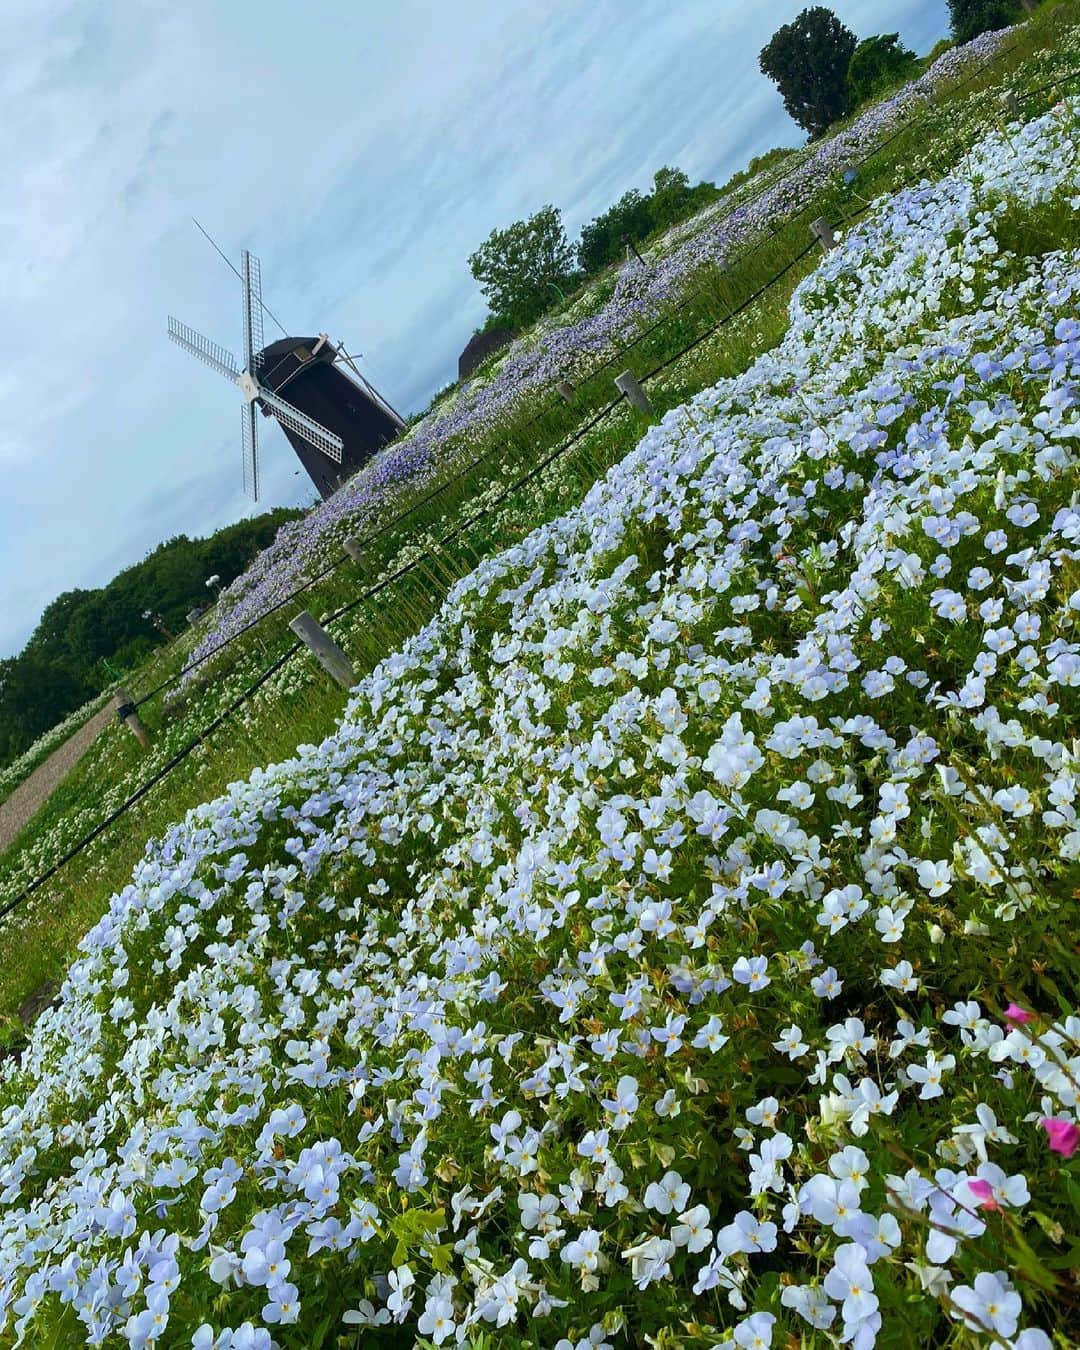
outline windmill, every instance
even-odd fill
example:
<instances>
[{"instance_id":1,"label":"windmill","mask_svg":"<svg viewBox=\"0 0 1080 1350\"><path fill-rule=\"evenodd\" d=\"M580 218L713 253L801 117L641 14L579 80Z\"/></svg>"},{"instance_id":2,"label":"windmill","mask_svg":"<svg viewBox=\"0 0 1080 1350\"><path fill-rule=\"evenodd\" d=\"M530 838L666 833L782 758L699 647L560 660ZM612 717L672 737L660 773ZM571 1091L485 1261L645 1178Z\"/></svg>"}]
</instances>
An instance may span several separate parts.
<instances>
[{"instance_id":1,"label":"windmill","mask_svg":"<svg viewBox=\"0 0 1080 1350\"><path fill-rule=\"evenodd\" d=\"M320 494L325 498L405 426L402 418L363 376L342 343L332 344L325 333L316 338L287 336L264 347L262 318L261 269L258 259L244 249L241 270L243 306L243 368L229 351L171 316L168 322L169 338L239 387L242 398L242 454L244 491L259 501L259 476L257 408L278 421Z\"/></svg>"}]
</instances>

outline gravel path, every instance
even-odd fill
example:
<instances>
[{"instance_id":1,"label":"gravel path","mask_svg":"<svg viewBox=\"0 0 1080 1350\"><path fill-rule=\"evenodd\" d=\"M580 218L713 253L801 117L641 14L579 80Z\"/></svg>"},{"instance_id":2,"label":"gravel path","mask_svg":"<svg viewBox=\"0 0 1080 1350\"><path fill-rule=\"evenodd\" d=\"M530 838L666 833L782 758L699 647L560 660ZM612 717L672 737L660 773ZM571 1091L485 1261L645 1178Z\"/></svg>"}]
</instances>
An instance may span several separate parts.
<instances>
[{"instance_id":1,"label":"gravel path","mask_svg":"<svg viewBox=\"0 0 1080 1350\"><path fill-rule=\"evenodd\" d=\"M0 852L6 849L83 756L107 724L116 716L114 703L112 700L57 749L21 784L0 805Z\"/></svg>"}]
</instances>

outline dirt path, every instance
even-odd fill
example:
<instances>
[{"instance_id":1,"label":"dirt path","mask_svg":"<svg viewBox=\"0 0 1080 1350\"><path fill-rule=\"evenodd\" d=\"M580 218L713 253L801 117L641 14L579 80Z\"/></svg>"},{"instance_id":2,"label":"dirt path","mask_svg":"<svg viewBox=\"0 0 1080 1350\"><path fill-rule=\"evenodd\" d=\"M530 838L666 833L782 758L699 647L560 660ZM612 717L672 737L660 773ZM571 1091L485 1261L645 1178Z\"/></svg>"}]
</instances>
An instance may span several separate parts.
<instances>
[{"instance_id":1,"label":"dirt path","mask_svg":"<svg viewBox=\"0 0 1080 1350\"><path fill-rule=\"evenodd\" d=\"M112 699L106 705L56 750L21 784L0 805L0 853L9 845L83 756L110 720L116 716Z\"/></svg>"}]
</instances>

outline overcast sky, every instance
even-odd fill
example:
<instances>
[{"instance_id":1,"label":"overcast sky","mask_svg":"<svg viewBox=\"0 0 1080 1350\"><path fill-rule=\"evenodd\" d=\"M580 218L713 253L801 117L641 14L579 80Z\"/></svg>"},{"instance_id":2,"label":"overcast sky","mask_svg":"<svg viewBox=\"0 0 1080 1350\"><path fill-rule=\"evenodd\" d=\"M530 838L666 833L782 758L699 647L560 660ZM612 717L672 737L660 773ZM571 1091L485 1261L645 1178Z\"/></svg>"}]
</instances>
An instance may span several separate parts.
<instances>
[{"instance_id":1,"label":"overcast sky","mask_svg":"<svg viewBox=\"0 0 1080 1350\"><path fill-rule=\"evenodd\" d=\"M277 425L261 420L263 500L257 509L241 494L239 393L166 340L169 312L235 351L241 350L240 284L190 223L197 216L233 260L245 246L261 257L266 302L292 333L328 332L364 354L366 371L402 411L418 408L456 372L456 356L485 312L465 259L490 231L553 201L572 235L629 187L646 188L661 164L718 182L769 146L801 141L775 90L757 71L757 53L774 29L804 6L784 0L427 0L289 0L79 0L4 0L0 98L5 124L0 163L0 656L21 648L45 604L65 589L100 585L168 536L205 534L254 510L312 500L313 490ZM946 0L837 0L834 7L860 36L896 29L921 54L946 32Z\"/></svg>"}]
</instances>

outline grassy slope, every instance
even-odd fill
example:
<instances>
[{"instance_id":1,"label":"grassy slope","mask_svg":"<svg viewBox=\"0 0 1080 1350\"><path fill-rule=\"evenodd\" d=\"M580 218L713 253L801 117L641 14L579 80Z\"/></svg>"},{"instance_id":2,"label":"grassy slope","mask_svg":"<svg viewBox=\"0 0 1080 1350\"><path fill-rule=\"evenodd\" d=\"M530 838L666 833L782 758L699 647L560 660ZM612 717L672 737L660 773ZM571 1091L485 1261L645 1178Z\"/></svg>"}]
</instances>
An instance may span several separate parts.
<instances>
[{"instance_id":1,"label":"grassy slope","mask_svg":"<svg viewBox=\"0 0 1080 1350\"><path fill-rule=\"evenodd\" d=\"M324 615L357 594L358 589L424 552L460 521L462 509L486 502L611 398L613 371L628 367L642 374L728 314L806 247L808 221L823 213L836 220L853 216L867 200L923 173L938 175L1000 114L988 91L1033 89L1080 64L1065 36L1080 14L1080 4L1072 0L1044 11L987 73L953 97L947 93L859 173L855 194L833 192L816 199L741 262L722 273L707 268L690 286L697 295L621 361L580 386L572 409L550 400L540 416L531 402L503 425L491 444L470 447L491 456L475 471L382 536L369 551L360 579L354 567L340 569L300 601L230 647L180 703L168 709L158 697L142 711L156 741L145 758L122 728L109 731L0 863L0 896L6 899L52 862L80 833L92 827L194 735L290 643L286 620L302 607ZM79 937L100 912L108 895L125 883L146 839L259 764L288 755L298 744L322 739L344 707L345 697L303 657L294 659L237 715L106 834L50 882L4 926L5 961L0 972L0 1013L10 1012L31 991L63 970ZM483 557L575 503L600 473L623 456L640 437L645 419L620 406L567 455L439 554L439 562L411 575L337 624L332 632L363 672L432 616L450 581ZM649 393L661 413L721 377L742 371L756 355L774 346L786 329L789 292L815 262L812 254L743 314L652 382ZM146 688L182 662L189 644L181 643L138 686ZM1035 97L1025 110L1033 116L1044 104Z\"/></svg>"}]
</instances>

